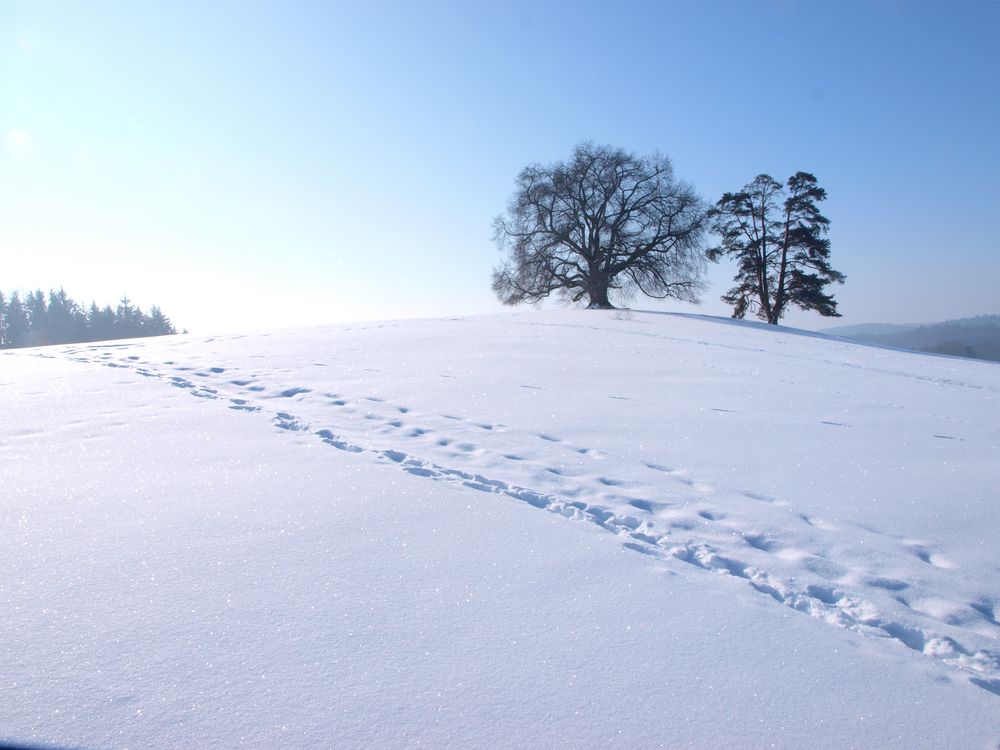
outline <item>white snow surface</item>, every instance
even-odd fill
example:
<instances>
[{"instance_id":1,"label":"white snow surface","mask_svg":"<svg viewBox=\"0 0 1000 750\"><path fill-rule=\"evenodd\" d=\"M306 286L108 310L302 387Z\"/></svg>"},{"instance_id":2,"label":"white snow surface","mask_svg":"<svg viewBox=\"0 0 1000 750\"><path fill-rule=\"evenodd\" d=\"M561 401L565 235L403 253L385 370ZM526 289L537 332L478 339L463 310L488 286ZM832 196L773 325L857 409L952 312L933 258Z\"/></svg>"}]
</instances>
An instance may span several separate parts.
<instances>
[{"instance_id":1,"label":"white snow surface","mask_svg":"<svg viewBox=\"0 0 1000 750\"><path fill-rule=\"evenodd\" d=\"M184 336L11 351L0 354L0 529L0 740L68 747L344 747L997 748L1000 727L1000 365L903 352L803 332L697 316L587 311L554 311L444 320L387 322L220 337Z\"/></svg>"}]
</instances>

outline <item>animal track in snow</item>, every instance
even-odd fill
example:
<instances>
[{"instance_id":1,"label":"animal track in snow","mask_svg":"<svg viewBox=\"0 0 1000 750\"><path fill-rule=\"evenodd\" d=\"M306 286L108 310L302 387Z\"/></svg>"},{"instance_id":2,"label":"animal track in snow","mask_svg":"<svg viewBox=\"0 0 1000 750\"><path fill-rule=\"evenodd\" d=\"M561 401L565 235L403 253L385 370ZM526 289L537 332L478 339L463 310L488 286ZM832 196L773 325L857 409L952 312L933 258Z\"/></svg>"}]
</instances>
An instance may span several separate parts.
<instances>
[{"instance_id":1,"label":"animal track in snow","mask_svg":"<svg viewBox=\"0 0 1000 750\"><path fill-rule=\"evenodd\" d=\"M912 548L913 554L922 561L937 568L952 569L956 567L952 561L942 555L930 552L922 547L917 546Z\"/></svg>"},{"instance_id":2,"label":"animal track in snow","mask_svg":"<svg viewBox=\"0 0 1000 750\"><path fill-rule=\"evenodd\" d=\"M230 409L249 412L256 412L260 411L260 407L249 404L245 399L235 398L230 399L231 404Z\"/></svg>"},{"instance_id":3,"label":"animal track in snow","mask_svg":"<svg viewBox=\"0 0 1000 750\"><path fill-rule=\"evenodd\" d=\"M554 457L577 454L579 460L604 457L602 451L575 447L547 433L532 433L542 442L526 456L491 448L499 424L449 415L416 415L409 406L388 404L382 397L368 396L357 399L393 411L393 415L359 411L345 395L315 394L305 386L269 388L257 380L216 366L193 373L208 380L224 374L240 392L229 395L177 375L166 374L130 355L115 362L108 361L108 351L73 358L129 369L146 378L158 378L199 398L225 400L227 408L268 415L277 429L285 432L312 433L318 441L345 452L369 457L428 480L458 483L479 492L505 496L547 511L592 524L619 537L624 547L664 561L675 560L708 572L734 577L776 602L836 626L874 637L889 639L967 673L972 684L1000 696L1000 657L992 651L963 645L966 622L987 630L998 628L996 603L985 598L964 603L926 595L911 596L911 582L847 567L800 540L790 543L767 531L748 533L739 512L723 512L714 506L744 497L772 508L789 508L786 501L751 491L725 491L653 460L642 465L655 473L634 497L608 495L607 488L633 487L633 480L563 468ZM307 421L287 411L269 412L253 397L293 399L300 405L334 404L357 440L328 428L313 429ZM925 543L900 541L900 549L940 571L955 568L954 563ZM795 514L817 546L837 528L804 514ZM526 477L548 475L556 486L547 490L532 487L527 483L489 475L497 471ZM890 607L878 608L857 589L896 597L895 605L912 614L900 619ZM368 444L371 435L383 435L393 444L379 449ZM438 456L432 460L417 457L399 441ZM459 468L447 463L467 460L475 454L477 467ZM786 569L792 564L802 575L780 577L773 571ZM358 422L375 422L376 432L369 434ZM171 362L175 373L195 370ZM696 509L690 505L708 500L713 506ZM922 626L923 621L940 622L941 628ZM951 627L956 637L935 631ZM504 446L518 435L508 431ZM474 430L483 437L472 441Z\"/></svg>"},{"instance_id":4,"label":"animal track in snow","mask_svg":"<svg viewBox=\"0 0 1000 750\"><path fill-rule=\"evenodd\" d=\"M311 389L303 387L292 387L282 390L274 395L275 397L282 398L291 398L298 395L311 392Z\"/></svg>"},{"instance_id":5,"label":"animal track in snow","mask_svg":"<svg viewBox=\"0 0 1000 750\"><path fill-rule=\"evenodd\" d=\"M276 426L280 429L291 431L305 431L309 429L308 426L303 423L297 418L285 412L278 412L274 419Z\"/></svg>"}]
</instances>

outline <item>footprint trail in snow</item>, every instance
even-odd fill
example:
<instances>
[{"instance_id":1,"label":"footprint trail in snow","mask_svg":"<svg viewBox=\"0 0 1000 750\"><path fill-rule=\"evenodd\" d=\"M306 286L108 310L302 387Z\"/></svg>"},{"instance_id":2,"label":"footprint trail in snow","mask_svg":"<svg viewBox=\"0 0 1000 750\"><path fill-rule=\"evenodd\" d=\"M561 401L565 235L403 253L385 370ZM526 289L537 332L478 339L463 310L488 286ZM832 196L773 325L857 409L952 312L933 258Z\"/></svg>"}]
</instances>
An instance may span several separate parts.
<instances>
[{"instance_id":1,"label":"footprint trail in snow","mask_svg":"<svg viewBox=\"0 0 1000 750\"><path fill-rule=\"evenodd\" d=\"M617 456L613 462L604 450L572 441L548 431L535 431L449 412L430 412L331 382L324 389L284 381L281 372L236 368L229 362L202 366L144 359L141 344L67 346L63 353L77 362L131 370L141 377L154 378L204 400L271 421L275 428L364 459L379 462L427 480L455 483L597 526L617 536L626 548L669 563L676 561L708 573L734 578L772 601L838 627L899 644L954 668L976 686L1000 696L1000 590L955 597L962 571L930 540L899 538L879 530L797 512L793 498L780 498L701 480L663 457L648 461ZM528 396L543 397L541 386L521 385ZM912 576L914 559L924 568L919 577ZM833 420L822 422L831 429L848 427ZM712 407L723 418L734 410ZM630 399L612 391L608 399Z\"/></svg>"}]
</instances>

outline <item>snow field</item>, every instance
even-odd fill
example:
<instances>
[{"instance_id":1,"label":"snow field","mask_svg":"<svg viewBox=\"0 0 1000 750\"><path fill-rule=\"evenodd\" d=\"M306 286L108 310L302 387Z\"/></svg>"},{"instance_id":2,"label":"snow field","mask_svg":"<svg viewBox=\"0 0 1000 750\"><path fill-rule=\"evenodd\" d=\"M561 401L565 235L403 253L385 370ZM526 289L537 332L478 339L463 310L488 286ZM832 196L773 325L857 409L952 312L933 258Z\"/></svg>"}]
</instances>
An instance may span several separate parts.
<instances>
[{"instance_id":1,"label":"snow field","mask_svg":"<svg viewBox=\"0 0 1000 750\"><path fill-rule=\"evenodd\" d=\"M208 731L220 747L285 735L293 743L460 744L678 746L935 746L935 739L963 737L973 746L989 746L998 708L996 500L1000 380L996 366L908 354L712 320L637 314L630 319L589 312L356 326L266 335L80 345L0 357L8 404L3 452L10 467L7 527L19 551L4 562L6 610L18 612L5 634L24 654L7 672L25 698L2 725L23 727L9 737L117 747L155 739L170 743ZM112 695L95 719L56 719L39 706L88 705L65 675L83 671L94 695ZM248 679L263 664L262 686Z\"/></svg>"}]
</instances>

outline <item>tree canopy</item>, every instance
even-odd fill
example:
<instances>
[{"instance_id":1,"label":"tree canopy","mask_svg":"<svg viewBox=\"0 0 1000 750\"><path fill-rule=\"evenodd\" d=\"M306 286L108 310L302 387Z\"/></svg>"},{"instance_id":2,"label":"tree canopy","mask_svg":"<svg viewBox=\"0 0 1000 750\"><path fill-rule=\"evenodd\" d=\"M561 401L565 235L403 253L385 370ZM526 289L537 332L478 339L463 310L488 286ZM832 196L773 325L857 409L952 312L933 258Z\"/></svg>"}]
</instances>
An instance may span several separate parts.
<instances>
[{"instance_id":1,"label":"tree canopy","mask_svg":"<svg viewBox=\"0 0 1000 750\"><path fill-rule=\"evenodd\" d=\"M736 284L721 298L733 307L733 318L743 318L748 311L771 324L777 324L790 304L825 316L838 317L836 300L824 290L829 283L843 283L845 277L829 265L830 243L824 236L828 231L830 221L821 214L816 204L826 198L826 191L820 187L812 174L800 171L788 179L785 187L766 174L761 174L737 193L725 193L709 213L713 230L721 236L721 244L706 251L709 259L716 261L725 255L737 261Z\"/></svg>"},{"instance_id":2,"label":"tree canopy","mask_svg":"<svg viewBox=\"0 0 1000 750\"><path fill-rule=\"evenodd\" d=\"M505 305L540 301L555 293L573 302L586 299L590 308L610 308L612 293L627 295L637 292L653 297L696 301L705 260L700 246L707 225L705 204L689 185L675 180L670 159L658 154L642 158L613 147L583 143L576 147L570 160L545 166L536 164L526 167L516 179L516 188L505 213L494 221L494 239L504 259L493 271L492 289Z\"/></svg>"}]
</instances>

